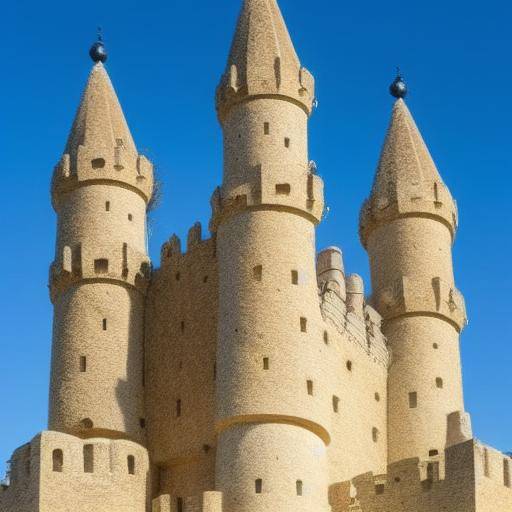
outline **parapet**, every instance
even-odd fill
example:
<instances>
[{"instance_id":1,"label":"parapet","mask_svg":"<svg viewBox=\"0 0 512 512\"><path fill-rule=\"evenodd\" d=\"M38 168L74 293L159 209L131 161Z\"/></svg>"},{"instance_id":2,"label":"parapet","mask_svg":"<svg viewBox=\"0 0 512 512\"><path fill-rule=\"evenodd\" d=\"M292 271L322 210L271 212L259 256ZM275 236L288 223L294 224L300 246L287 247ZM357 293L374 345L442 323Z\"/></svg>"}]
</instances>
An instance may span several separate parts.
<instances>
[{"instance_id":1,"label":"parapet","mask_svg":"<svg viewBox=\"0 0 512 512\"><path fill-rule=\"evenodd\" d=\"M334 247L329 247L318 255L317 267L320 307L324 320L334 325L337 331L363 350L377 363L387 368L390 361L390 356L386 339L381 331L382 318L380 314L365 301L364 283L362 278L355 273L345 278L341 249Z\"/></svg>"},{"instance_id":2,"label":"parapet","mask_svg":"<svg viewBox=\"0 0 512 512\"><path fill-rule=\"evenodd\" d=\"M167 267L173 264L179 264L183 258L198 251L204 251L205 246L211 246L211 256L213 260L216 255L215 253L216 249L215 238L212 238L203 240L202 235L202 226L200 222L196 222L188 231L186 252L182 252L182 244L180 238L175 234L172 235L169 240L162 245L160 254L161 258L160 262L161 268Z\"/></svg>"},{"instance_id":3,"label":"parapet","mask_svg":"<svg viewBox=\"0 0 512 512\"><path fill-rule=\"evenodd\" d=\"M457 205L445 184L440 182L424 183L418 188L401 189L392 194L390 198L369 198L364 203L360 215L360 236L363 247L367 248L368 239L372 231L380 225L388 223L399 218L412 217L427 217L436 219L446 225L454 240L458 225L458 214Z\"/></svg>"},{"instance_id":4,"label":"parapet","mask_svg":"<svg viewBox=\"0 0 512 512\"><path fill-rule=\"evenodd\" d=\"M210 226L210 232L215 233L220 223L231 216L243 210L265 207L286 211L290 211L309 218L315 225L321 221L324 212L323 181L319 176L311 172L309 167L305 166L302 172L288 173L286 182L277 181L276 177L284 174L278 170L266 167L258 166L251 175L250 181L228 191L221 187L216 189L211 199L212 215Z\"/></svg>"},{"instance_id":5,"label":"parapet","mask_svg":"<svg viewBox=\"0 0 512 512\"><path fill-rule=\"evenodd\" d=\"M152 163L143 155L135 155L130 151L125 151L123 140L117 140L118 146L114 148L106 148L102 150L95 148L93 150L80 144L74 162L69 154L64 154L54 170L51 190L53 207L57 212L62 197L71 190L88 184L103 183L109 183L130 189L142 196L147 205L152 197L154 184L153 169Z\"/></svg>"},{"instance_id":6,"label":"parapet","mask_svg":"<svg viewBox=\"0 0 512 512\"><path fill-rule=\"evenodd\" d=\"M5 512L68 512L70 502L76 510L83 512L145 512L147 478L149 465L146 449L134 442L123 440L91 439L86 440L58 432L45 431L34 438L31 442L17 450L13 454L10 486L0 494L0 511Z\"/></svg>"},{"instance_id":7,"label":"parapet","mask_svg":"<svg viewBox=\"0 0 512 512\"><path fill-rule=\"evenodd\" d=\"M51 301L55 302L57 296L70 286L87 281L114 281L120 284L134 287L145 294L151 275L151 264L149 258L144 254L137 251L125 243L121 245L111 254L98 254L95 247L78 244L74 247L65 246L50 268L49 284Z\"/></svg>"},{"instance_id":8,"label":"parapet","mask_svg":"<svg viewBox=\"0 0 512 512\"><path fill-rule=\"evenodd\" d=\"M350 506L357 502L365 512L381 512L387 510L413 510L417 512L449 511L454 512L480 512L512 510L512 496L511 477L512 459L494 449L485 446L473 439L446 448L445 454L435 455L426 460L416 458L399 461L390 465L387 474L375 475L371 472L358 476L351 481L333 485L330 490L330 497L333 512L350 512ZM349 494L352 487L357 491L353 494Z\"/></svg>"},{"instance_id":9,"label":"parapet","mask_svg":"<svg viewBox=\"0 0 512 512\"><path fill-rule=\"evenodd\" d=\"M406 276L402 276L391 286L374 295L372 301L377 309L386 320L408 314L429 314L443 318L454 326L459 333L467 323L466 311L464 298L458 290L438 277L423 281L412 280Z\"/></svg>"}]
</instances>

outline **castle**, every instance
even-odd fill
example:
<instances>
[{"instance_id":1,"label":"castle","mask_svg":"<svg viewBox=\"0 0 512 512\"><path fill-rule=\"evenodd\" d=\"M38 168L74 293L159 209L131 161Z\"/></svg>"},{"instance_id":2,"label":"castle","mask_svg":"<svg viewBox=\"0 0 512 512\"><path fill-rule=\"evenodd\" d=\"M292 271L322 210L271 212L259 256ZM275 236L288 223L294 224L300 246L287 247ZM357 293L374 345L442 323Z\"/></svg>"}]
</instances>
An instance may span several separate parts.
<instances>
[{"instance_id":1,"label":"castle","mask_svg":"<svg viewBox=\"0 0 512 512\"><path fill-rule=\"evenodd\" d=\"M361 277L345 273L341 250L332 246L316 254L315 229L324 216L323 183L307 154L308 120L315 107L314 78L299 62L276 0L245 0L228 60L216 94L217 113L224 135L224 172L221 186L213 192L210 237L205 239L200 224L193 225L183 246L175 235L163 245L159 267L150 263L146 248L146 215L154 193L153 166L136 148L105 67L106 53L101 40L90 49L94 64L63 154L54 171L51 200L58 217L56 252L49 279L54 318L48 429L13 452L9 482L0 487L0 512L503 512L512 511L512 458L476 441L463 402L459 339L466 322L464 300L454 283L451 249L457 229L457 206L434 164L404 100L406 87L399 76L390 89L396 100L373 187L361 211L360 238L370 257L372 295L367 298Z\"/></svg>"}]
</instances>

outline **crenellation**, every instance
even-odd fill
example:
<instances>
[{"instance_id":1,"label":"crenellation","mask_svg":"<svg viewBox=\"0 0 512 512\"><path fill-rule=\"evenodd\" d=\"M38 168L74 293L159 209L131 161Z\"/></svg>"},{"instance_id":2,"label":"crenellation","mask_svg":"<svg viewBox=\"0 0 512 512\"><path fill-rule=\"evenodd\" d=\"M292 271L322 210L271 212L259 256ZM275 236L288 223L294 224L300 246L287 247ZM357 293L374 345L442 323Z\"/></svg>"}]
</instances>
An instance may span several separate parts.
<instances>
[{"instance_id":1,"label":"crenellation","mask_svg":"<svg viewBox=\"0 0 512 512\"><path fill-rule=\"evenodd\" d=\"M459 332L467 325L465 302L461 293L449 283L438 277L421 281L417 279L411 279L407 276L400 276L391 287L374 292L372 299L376 307L388 320L401 315L422 314L429 314L441 317L454 325Z\"/></svg>"}]
</instances>

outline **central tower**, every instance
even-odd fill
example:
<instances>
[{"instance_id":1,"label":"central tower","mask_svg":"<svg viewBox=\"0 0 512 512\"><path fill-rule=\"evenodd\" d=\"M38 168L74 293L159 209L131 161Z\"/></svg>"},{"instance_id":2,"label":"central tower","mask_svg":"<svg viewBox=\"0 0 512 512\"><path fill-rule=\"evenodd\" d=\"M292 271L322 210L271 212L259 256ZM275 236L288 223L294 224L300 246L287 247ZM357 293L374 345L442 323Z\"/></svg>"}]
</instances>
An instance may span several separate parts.
<instances>
[{"instance_id":1,"label":"central tower","mask_svg":"<svg viewBox=\"0 0 512 512\"><path fill-rule=\"evenodd\" d=\"M217 454L216 489L223 492L225 512L262 512L270 510L316 512L328 510L325 445L329 443L328 422L330 411L317 345L322 334L315 268L315 226L320 222L323 210L323 182L309 168L307 126L314 102L314 78L300 64L278 6L274 0L245 0L225 71L217 91L217 108L224 135L224 166L223 185L213 196L212 232L216 233L220 288L217 365L217 428L219 435Z\"/></svg>"}]
</instances>

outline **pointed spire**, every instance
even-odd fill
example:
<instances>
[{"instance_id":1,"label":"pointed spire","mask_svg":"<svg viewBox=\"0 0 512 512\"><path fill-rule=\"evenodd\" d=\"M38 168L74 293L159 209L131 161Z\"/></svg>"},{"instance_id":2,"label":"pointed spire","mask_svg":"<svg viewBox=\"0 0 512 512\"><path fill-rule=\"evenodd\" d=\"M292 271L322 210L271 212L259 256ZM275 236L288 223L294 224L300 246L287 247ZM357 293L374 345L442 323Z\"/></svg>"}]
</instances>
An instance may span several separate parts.
<instances>
[{"instance_id":1,"label":"pointed spire","mask_svg":"<svg viewBox=\"0 0 512 512\"><path fill-rule=\"evenodd\" d=\"M52 183L52 199L55 209L59 208L60 200L67 192L85 182L101 180L120 184L130 187L142 196L149 203L153 193L153 166L145 156L139 155L126 121L120 104L109 77L101 61L98 61L92 68L71 129L63 156L55 168Z\"/></svg>"},{"instance_id":2,"label":"pointed spire","mask_svg":"<svg viewBox=\"0 0 512 512\"><path fill-rule=\"evenodd\" d=\"M289 97L299 102L310 113L314 99L314 80L310 73L301 65L276 0L244 0L228 59L226 70L218 90L217 106L220 114L234 103L239 102L250 96L269 94L275 94Z\"/></svg>"},{"instance_id":3,"label":"pointed spire","mask_svg":"<svg viewBox=\"0 0 512 512\"><path fill-rule=\"evenodd\" d=\"M92 69L77 112L66 146L65 153L70 154L72 161L73 156L77 154L79 146L84 146L91 150L106 151L113 150L121 144L125 152L137 156L137 151L118 99L109 77L102 63L98 61Z\"/></svg>"},{"instance_id":4,"label":"pointed spire","mask_svg":"<svg viewBox=\"0 0 512 512\"><path fill-rule=\"evenodd\" d=\"M443 181L415 122L403 99L399 97L394 105L390 123L378 166L370 198L366 201L361 214L361 238L365 247L370 231L381 222L389 222L400 216L410 216L414 214L434 216L446 224L454 236L457 224L456 205Z\"/></svg>"}]
</instances>

